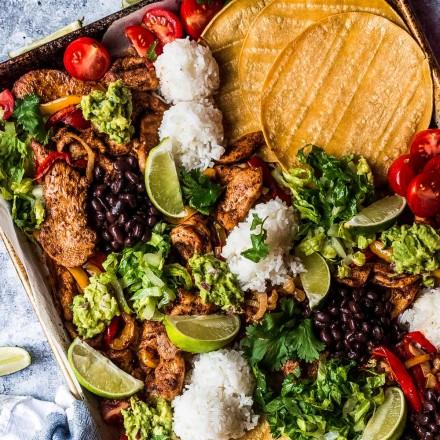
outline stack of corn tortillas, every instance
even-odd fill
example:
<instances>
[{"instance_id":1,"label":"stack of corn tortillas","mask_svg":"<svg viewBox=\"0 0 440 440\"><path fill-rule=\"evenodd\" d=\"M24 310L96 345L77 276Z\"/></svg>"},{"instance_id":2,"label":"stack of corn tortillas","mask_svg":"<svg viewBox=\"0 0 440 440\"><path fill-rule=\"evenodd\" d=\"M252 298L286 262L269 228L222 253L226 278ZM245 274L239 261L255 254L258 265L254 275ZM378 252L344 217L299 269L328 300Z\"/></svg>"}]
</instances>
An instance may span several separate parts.
<instances>
[{"instance_id":1,"label":"stack of corn tortillas","mask_svg":"<svg viewBox=\"0 0 440 440\"><path fill-rule=\"evenodd\" d=\"M395 158L407 152L410 141L416 132L428 128L431 119L433 102L433 88L429 64L421 49L407 31L404 22L385 0L235 0L217 16L201 37L211 49L220 66L221 84L216 101L223 113L225 133L230 142L249 132L263 130L270 152L287 169L294 164L297 151L306 145L312 143L337 156L350 153L364 155L369 161L379 182L384 180L387 168Z\"/></svg>"}]
</instances>

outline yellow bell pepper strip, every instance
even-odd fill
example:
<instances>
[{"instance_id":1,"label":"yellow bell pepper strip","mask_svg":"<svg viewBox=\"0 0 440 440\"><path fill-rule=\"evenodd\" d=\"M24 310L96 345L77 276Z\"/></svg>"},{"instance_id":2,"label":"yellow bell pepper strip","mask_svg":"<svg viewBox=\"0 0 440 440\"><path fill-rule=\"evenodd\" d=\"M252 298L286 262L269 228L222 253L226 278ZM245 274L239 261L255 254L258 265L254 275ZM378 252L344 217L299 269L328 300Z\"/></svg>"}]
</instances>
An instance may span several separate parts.
<instances>
[{"instance_id":1,"label":"yellow bell pepper strip","mask_svg":"<svg viewBox=\"0 0 440 440\"><path fill-rule=\"evenodd\" d=\"M76 281L81 292L89 285L89 277L85 271L80 267L75 267L71 268L67 268L72 275Z\"/></svg>"},{"instance_id":2,"label":"yellow bell pepper strip","mask_svg":"<svg viewBox=\"0 0 440 440\"><path fill-rule=\"evenodd\" d=\"M78 105L81 101L83 95L68 95L70 96L63 97L47 103L40 104L40 111L44 116L51 115L71 105Z\"/></svg>"},{"instance_id":3,"label":"yellow bell pepper strip","mask_svg":"<svg viewBox=\"0 0 440 440\"><path fill-rule=\"evenodd\" d=\"M122 312L121 316L124 322L124 326L122 331L119 337L115 338L109 343L109 347L114 350L118 350L119 351L127 348L133 340L135 336L135 325L134 321L128 313Z\"/></svg>"},{"instance_id":4,"label":"yellow bell pepper strip","mask_svg":"<svg viewBox=\"0 0 440 440\"><path fill-rule=\"evenodd\" d=\"M379 257L388 262L390 262L391 261L392 249L388 248L385 248L383 243L379 241L373 241L375 242L371 243L369 247L371 251L372 252Z\"/></svg>"}]
</instances>

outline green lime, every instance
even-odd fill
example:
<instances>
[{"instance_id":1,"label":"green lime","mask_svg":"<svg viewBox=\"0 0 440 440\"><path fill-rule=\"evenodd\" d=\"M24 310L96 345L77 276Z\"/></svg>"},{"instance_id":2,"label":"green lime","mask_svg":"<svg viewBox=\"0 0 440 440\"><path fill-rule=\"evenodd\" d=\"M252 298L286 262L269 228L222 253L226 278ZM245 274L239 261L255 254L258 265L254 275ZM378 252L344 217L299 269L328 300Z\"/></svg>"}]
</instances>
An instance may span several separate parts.
<instances>
[{"instance_id":1,"label":"green lime","mask_svg":"<svg viewBox=\"0 0 440 440\"><path fill-rule=\"evenodd\" d=\"M314 309L318 305L327 294L330 288L331 278L329 267L324 258L318 253L314 253L307 256L304 255L300 256L307 272L300 273L300 278L305 292L309 300L310 309Z\"/></svg>"},{"instance_id":2,"label":"green lime","mask_svg":"<svg viewBox=\"0 0 440 440\"><path fill-rule=\"evenodd\" d=\"M240 327L240 321L237 315L226 315L214 314L205 316L166 316L164 322L167 334L172 343L184 351L195 353L204 353L220 349L230 343L234 338L238 332Z\"/></svg>"},{"instance_id":3,"label":"green lime","mask_svg":"<svg viewBox=\"0 0 440 440\"><path fill-rule=\"evenodd\" d=\"M138 3L142 0L122 0L122 7L124 8Z\"/></svg>"},{"instance_id":4,"label":"green lime","mask_svg":"<svg viewBox=\"0 0 440 440\"><path fill-rule=\"evenodd\" d=\"M54 40L70 33L81 28L82 26L82 20L76 20L76 21L66 26L47 36L33 41L28 45L20 48L14 51L8 52L8 57L13 58L23 54L44 44Z\"/></svg>"},{"instance_id":5,"label":"green lime","mask_svg":"<svg viewBox=\"0 0 440 440\"><path fill-rule=\"evenodd\" d=\"M386 197L377 201L364 209L350 220L343 225L359 234L372 234L383 231L392 226L406 207L406 199L396 194L396 195Z\"/></svg>"},{"instance_id":6,"label":"green lime","mask_svg":"<svg viewBox=\"0 0 440 440\"><path fill-rule=\"evenodd\" d=\"M78 338L76 338L69 347L68 354L68 361L76 377L82 386L93 393L100 396L113 399L120 399L132 395L144 387L144 383L119 368L99 352Z\"/></svg>"},{"instance_id":7,"label":"green lime","mask_svg":"<svg viewBox=\"0 0 440 440\"><path fill-rule=\"evenodd\" d=\"M385 400L377 409L368 422L363 434L362 440L398 440L403 433L406 421L406 404L404 395L400 388L394 387L390 387L385 390Z\"/></svg>"},{"instance_id":8,"label":"green lime","mask_svg":"<svg viewBox=\"0 0 440 440\"><path fill-rule=\"evenodd\" d=\"M25 368L31 364L31 358L29 353L25 349L18 347L0 347L0 376L3 376L14 373L21 370Z\"/></svg>"},{"instance_id":9,"label":"green lime","mask_svg":"<svg viewBox=\"0 0 440 440\"><path fill-rule=\"evenodd\" d=\"M145 172L145 183L148 195L151 201L159 211L169 217L180 218L186 216L186 211L183 202L179 180L175 163L171 150L171 141L167 137L156 147L151 150L146 161Z\"/></svg>"}]
</instances>

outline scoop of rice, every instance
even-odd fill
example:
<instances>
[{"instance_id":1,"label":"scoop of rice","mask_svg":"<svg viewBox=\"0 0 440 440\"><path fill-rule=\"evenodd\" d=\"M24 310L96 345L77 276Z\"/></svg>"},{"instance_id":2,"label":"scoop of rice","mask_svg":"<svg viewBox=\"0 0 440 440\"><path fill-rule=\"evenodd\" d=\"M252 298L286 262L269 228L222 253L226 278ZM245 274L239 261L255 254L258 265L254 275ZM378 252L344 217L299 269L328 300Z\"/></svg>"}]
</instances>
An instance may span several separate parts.
<instances>
[{"instance_id":1,"label":"scoop of rice","mask_svg":"<svg viewBox=\"0 0 440 440\"><path fill-rule=\"evenodd\" d=\"M173 106L164 113L161 125L159 131L159 135L161 140L168 137L172 140L173 151L177 166L188 170L197 169L203 170L214 165L213 161L219 159L225 150L221 145L223 138L222 115L220 111L214 107L211 101L205 99L199 102L181 102Z\"/></svg>"},{"instance_id":2,"label":"scoop of rice","mask_svg":"<svg viewBox=\"0 0 440 440\"><path fill-rule=\"evenodd\" d=\"M266 281L270 281L272 285L282 284L290 278L305 270L301 262L290 254L294 239L297 232L297 220L293 207L289 207L278 198L265 203L259 204L249 211L247 218L233 229L227 239L221 255L225 258L232 273L236 274L240 284L243 290L265 291L266 287ZM259 226L256 231L251 231L251 227L254 213L262 220L266 219L263 226L267 233L266 243L269 247L269 253L266 258L255 263L240 254L252 246L250 234L258 234L261 230Z\"/></svg>"},{"instance_id":3,"label":"scoop of rice","mask_svg":"<svg viewBox=\"0 0 440 440\"><path fill-rule=\"evenodd\" d=\"M427 288L422 290L418 299L413 303L412 307L401 314L398 319L400 323L407 324L409 327L409 331L420 331L440 350L440 335L438 317L438 310L440 310L440 288Z\"/></svg>"},{"instance_id":4,"label":"scoop of rice","mask_svg":"<svg viewBox=\"0 0 440 440\"><path fill-rule=\"evenodd\" d=\"M165 45L162 53L154 63L156 71L160 84L160 91L165 100L169 103L176 103L182 101L186 101L199 100L210 96L216 91L219 86L219 71L217 63L208 48L200 45L195 42L188 39L177 39L172 42Z\"/></svg>"},{"instance_id":5,"label":"scoop of rice","mask_svg":"<svg viewBox=\"0 0 440 440\"><path fill-rule=\"evenodd\" d=\"M239 351L231 350L222 350L197 356L187 385L182 395L175 398L172 403L174 411L173 420L173 429L176 435L182 440L192 440L196 439L211 440L226 440L239 438L248 430L254 429L258 421L258 416L254 414L252 407L253 401L252 396L255 386L255 382L249 366Z\"/></svg>"}]
</instances>

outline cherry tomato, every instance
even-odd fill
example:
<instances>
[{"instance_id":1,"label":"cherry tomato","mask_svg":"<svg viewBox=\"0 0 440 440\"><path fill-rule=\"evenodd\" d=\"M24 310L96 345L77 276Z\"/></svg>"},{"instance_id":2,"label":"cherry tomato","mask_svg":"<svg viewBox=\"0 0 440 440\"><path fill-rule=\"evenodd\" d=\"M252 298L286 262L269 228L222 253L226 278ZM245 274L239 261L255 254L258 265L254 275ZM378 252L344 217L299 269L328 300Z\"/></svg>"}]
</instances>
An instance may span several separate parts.
<instances>
[{"instance_id":1,"label":"cherry tomato","mask_svg":"<svg viewBox=\"0 0 440 440\"><path fill-rule=\"evenodd\" d=\"M412 141L410 149L411 154L417 154L427 158L434 156L440 153L440 129L429 129L420 132L416 134Z\"/></svg>"},{"instance_id":2,"label":"cherry tomato","mask_svg":"<svg viewBox=\"0 0 440 440\"><path fill-rule=\"evenodd\" d=\"M10 118L12 115L14 108L15 101L13 96L11 92L7 89L0 93L0 119L6 120Z\"/></svg>"},{"instance_id":3,"label":"cherry tomato","mask_svg":"<svg viewBox=\"0 0 440 440\"><path fill-rule=\"evenodd\" d=\"M200 37L205 28L211 20L223 7L223 0L183 0L181 5L180 14L183 26L187 34L196 40Z\"/></svg>"},{"instance_id":4,"label":"cherry tomato","mask_svg":"<svg viewBox=\"0 0 440 440\"><path fill-rule=\"evenodd\" d=\"M433 172L423 172L414 178L409 185L407 195L407 202L413 213L417 216L426 218L433 216L440 211L440 175Z\"/></svg>"},{"instance_id":5,"label":"cherry tomato","mask_svg":"<svg viewBox=\"0 0 440 440\"><path fill-rule=\"evenodd\" d=\"M164 45L173 41L177 38L181 38L183 34L182 24L177 16L171 12L161 8L153 8L146 12L142 20L143 25L154 34L156 35L162 45Z\"/></svg>"},{"instance_id":6,"label":"cherry tomato","mask_svg":"<svg viewBox=\"0 0 440 440\"><path fill-rule=\"evenodd\" d=\"M156 36L151 32L147 29L142 26L138 25L133 25L125 28L125 32L126 36L130 39L131 43L137 52L141 57L148 57L150 61L154 61L162 52L162 46L160 42ZM154 53L152 57L148 54L154 47Z\"/></svg>"},{"instance_id":7,"label":"cherry tomato","mask_svg":"<svg viewBox=\"0 0 440 440\"><path fill-rule=\"evenodd\" d=\"M432 171L438 173L440 176L440 155L439 155L431 158L426 164L423 169L423 172L430 172Z\"/></svg>"},{"instance_id":8,"label":"cherry tomato","mask_svg":"<svg viewBox=\"0 0 440 440\"><path fill-rule=\"evenodd\" d=\"M46 130L48 130L57 123L64 123L65 125L69 125L77 129L85 129L90 127L90 121L85 120L82 113L82 110L75 105L71 105L64 108L55 113L47 120L46 125Z\"/></svg>"},{"instance_id":9,"label":"cherry tomato","mask_svg":"<svg viewBox=\"0 0 440 440\"><path fill-rule=\"evenodd\" d=\"M398 158L393 162L388 171L388 181L391 188L394 192L404 197L406 196L408 187L412 179L421 172L426 162L427 161L418 155L406 154Z\"/></svg>"},{"instance_id":10,"label":"cherry tomato","mask_svg":"<svg viewBox=\"0 0 440 440\"><path fill-rule=\"evenodd\" d=\"M81 37L69 44L64 54L64 65L68 73L75 78L86 81L96 81L102 78L109 69L110 67L110 56L106 48L98 41L88 37Z\"/></svg>"}]
</instances>

